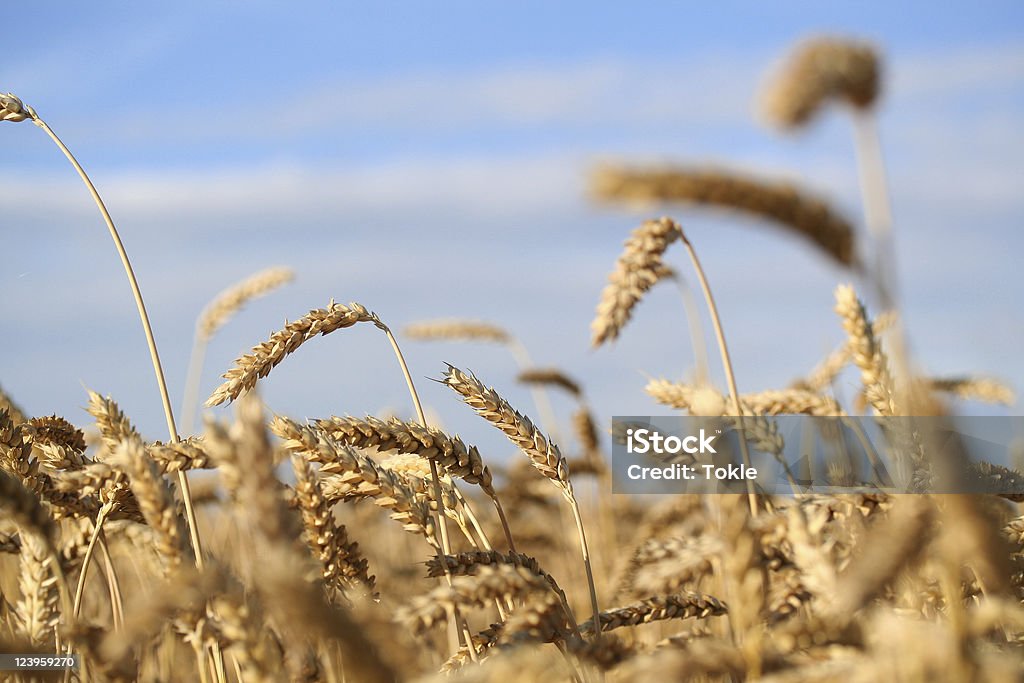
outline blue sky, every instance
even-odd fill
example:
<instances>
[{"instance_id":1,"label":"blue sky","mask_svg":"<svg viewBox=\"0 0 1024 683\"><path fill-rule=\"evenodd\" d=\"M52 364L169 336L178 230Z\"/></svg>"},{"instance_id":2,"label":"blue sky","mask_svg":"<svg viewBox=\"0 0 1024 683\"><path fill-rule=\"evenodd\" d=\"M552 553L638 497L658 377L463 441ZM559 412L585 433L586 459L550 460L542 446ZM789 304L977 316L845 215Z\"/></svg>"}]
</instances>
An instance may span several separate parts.
<instances>
[{"instance_id":1,"label":"blue sky","mask_svg":"<svg viewBox=\"0 0 1024 683\"><path fill-rule=\"evenodd\" d=\"M296 284L247 310L215 340L208 357L204 394L238 354L290 319L333 298L363 302L396 328L422 318L455 316L489 319L515 330L540 364L561 365L583 382L601 416L657 411L642 392L644 373L676 377L688 370L691 352L676 292L652 291L618 346L591 352L587 328L601 288L627 234L649 212L594 206L585 199L586 168L602 159L726 164L801 181L859 222L860 216L848 118L834 110L800 136L781 136L759 125L752 106L763 77L797 39L827 31L876 41L886 56L887 74L881 128L890 167L906 315L919 361L934 374L977 372L1002 376L1024 389L1022 288L1017 260L1024 249L1024 176L1024 8L1018 3L665 3L597 6L593 3L235 3L210 6L184 2L157 8L132 3L4 6L5 45L0 84L35 107L80 157L109 204L139 274L175 398L180 396L195 315L214 293L258 268L281 263L299 271ZM84 189L42 133L27 124L0 126L0 205L4 251L0 384L35 413L56 412L83 422L84 386L113 395L152 438L161 438L162 419L138 322L114 252ZM785 385L842 338L831 307L833 286L850 278L798 242L734 216L664 208L682 222L703 256L729 335L741 391ZM400 378L378 332L350 330L312 343L273 374L262 390L272 408L298 416L408 409ZM512 364L498 349L405 343L414 375L437 377L443 359L473 370L529 410L529 395L514 385ZM420 391L446 425L477 437L473 417L439 386L424 382ZM685 274L684 254L668 257Z\"/></svg>"}]
</instances>

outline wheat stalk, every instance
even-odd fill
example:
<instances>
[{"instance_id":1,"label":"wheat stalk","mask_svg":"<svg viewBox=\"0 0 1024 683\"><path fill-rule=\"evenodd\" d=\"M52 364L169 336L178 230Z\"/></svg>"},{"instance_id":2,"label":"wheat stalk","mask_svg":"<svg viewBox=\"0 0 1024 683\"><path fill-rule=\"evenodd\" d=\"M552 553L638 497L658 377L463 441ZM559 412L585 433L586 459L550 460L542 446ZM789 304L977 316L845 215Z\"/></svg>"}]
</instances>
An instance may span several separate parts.
<instances>
[{"instance_id":1,"label":"wheat stalk","mask_svg":"<svg viewBox=\"0 0 1024 683\"><path fill-rule=\"evenodd\" d=\"M29 119L38 127L43 130L66 157L85 185L102 216L112 238L130 285L145 336L161 400L170 442L178 441L178 435L164 375L155 339L138 282L119 234L103 201L88 175L71 152L45 121L41 119L32 107L23 105L19 99L9 93L3 99L3 120L18 121ZM202 548L186 475L182 470L178 472L178 483L182 498L196 563L201 569L203 565Z\"/></svg>"}]
</instances>

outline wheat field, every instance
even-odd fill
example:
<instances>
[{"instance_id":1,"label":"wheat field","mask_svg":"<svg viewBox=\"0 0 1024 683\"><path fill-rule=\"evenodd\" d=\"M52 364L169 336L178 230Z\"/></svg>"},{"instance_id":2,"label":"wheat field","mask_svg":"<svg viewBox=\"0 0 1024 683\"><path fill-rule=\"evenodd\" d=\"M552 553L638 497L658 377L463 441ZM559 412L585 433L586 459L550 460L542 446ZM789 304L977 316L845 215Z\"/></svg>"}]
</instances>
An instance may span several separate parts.
<instances>
[{"instance_id":1,"label":"wheat field","mask_svg":"<svg viewBox=\"0 0 1024 683\"><path fill-rule=\"evenodd\" d=\"M12 680L260 682L525 681L1003 681L1024 679L1024 522L1017 495L848 494L613 495L611 418L591 410L586 380L533 362L496 307L492 321L429 318L398 331L369 303L318 302L240 355L204 406L232 405L231 419L197 418L205 348L241 308L289 283L295 273L286 267L261 271L218 294L197 317L192 358L183 410L173 411L143 298L116 228L86 172L36 111L11 93L0 97L2 121L42 130L60 147L90 190L122 258L146 335L168 427L166 441L145 438L113 398L88 389L89 424L71 416L26 414L12 393L0 392L0 653L77 654L76 670L0 672ZM753 216L782 239L800 240L849 274L835 289L834 352L808 360L791 386L741 393L709 278L682 222L668 215L623 228L624 247L602 292L594 292L593 346L600 347L628 334L665 334L629 323L651 288L685 279L697 294L687 300L695 356L686 378L656 378L620 390L654 398L667 412L737 419L751 448L775 448L774 416L944 416L963 400L1012 406L1015 393L1002 380L985 376L932 377L915 362L901 317L892 218L875 120L882 69L873 46L836 37L801 43L766 84L762 115L774 126L797 132L818 116L849 116L862 180L863 221L852 221L813 194L786 181L697 166L602 164L588 179L595 204L697 205ZM407 384L415 420L369 413L297 415L260 399L260 382L308 343L333 344L346 363L345 331L356 326L375 331ZM402 347L452 341L505 346L518 358L532 404L513 405L480 367L408 368ZM415 382L426 372L450 392L442 411L473 413L506 437L511 458L488 453L439 427L421 404ZM944 455L923 445L910 456L921 473L939 465ZM833 390L839 377L852 377L860 389L848 406ZM979 475L1017 482L1022 473L992 466ZM559 425L551 400L572 404L572 421ZM714 339L705 346L697 308L708 311ZM724 372L725 386L711 384L711 364Z\"/></svg>"}]
</instances>

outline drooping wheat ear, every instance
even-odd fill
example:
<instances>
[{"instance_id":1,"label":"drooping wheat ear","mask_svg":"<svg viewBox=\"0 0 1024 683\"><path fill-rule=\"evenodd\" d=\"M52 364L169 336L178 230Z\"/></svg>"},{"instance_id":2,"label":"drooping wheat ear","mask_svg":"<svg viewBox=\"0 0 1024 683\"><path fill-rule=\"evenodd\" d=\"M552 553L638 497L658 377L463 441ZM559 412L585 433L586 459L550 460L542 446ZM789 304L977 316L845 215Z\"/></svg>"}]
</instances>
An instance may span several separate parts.
<instances>
[{"instance_id":1,"label":"drooping wheat ear","mask_svg":"<svg viewBox=\"0 0 1024 683\"><path fill-rule=\"evenodd\" d=\"M46 545L37 534L29 533L23 536L21 555L21 569L19 581L21 597L15 608L24 634L32 644L37 645L52 641L53 633L59 619L57 579L52 572L52 556Z\"/></svg>"},{"instance_id":2,"label":"drooping wheat ear","mask_svg":"<svg viewBox=\"0 0 1024 683\"><path fill-rule=\"evenodd\" d=\"M357 543L349 539L346 527L337 523L326 500L309 461L299 455L292 455L292 464L296 479L295 492L305 528L307 541L320 564L322 577L328 590L373 592L376 580L368 574L368 563L360 551Z\"/></svg>"},{"instance_id":3,"label":"drooping wheat ear","mask_svg":"<svg viewBox=\"0 0 1024 683\"><path fill-rule=\"evenodd\" d=\"M351 303L347 306L331 301L327 308L313 310L295 321L286 324L283 329L271 335L269 339L253 348L251 353L242 356L235 361L236 365L223 375L226 381L217 388L206 402L206 406L214 406L234 400L254 387L258 380L266 376L290 354L294 352L304 343L319 335L325 335L340 329L347 328L361 322L371 323L383 330L387 329L377 316L358 303Z\"/></svg>"},{"instance_id":4,"label":"drooping wheat ear","mask_svg":"<svg viewBox=\"0 0 1024 683\"><path fill-rule=\"evenodd\" d=\"M599 453L600 446L597 428L593 415L587 406L582 406L573 413L572 420L576 437L581 449L587 457Z\"/></svg>"},{"instance_id":5,"label":"drooping wheat ear","mask_svg":"<svg viewBox=\"0 0 1024 683\"><path fill-rule=\"evenodd\" d=\"M468 446L457 436L450 436L438 429L392 418L386 421L370 416L363 419L347 416L315 421L315 427L343 444L356 448L372 448L382 452L392 452L414 455L435 463L449 476L462 479L472 484L477 484L494 504L511 550L515 547L503 507L494 488L491 474L475 446ZM452 495L459 495L457 489L452 489ZM431 481L432 473L424 479Z\"/></svg>"},{"instance_id":6,"label":"drooping wheat ear","mask_svg":"<svg viewBox=\"0 0 1024 683\"><path fill-rule=\"evenodd\" d=\"M16 425L20 424L28 419L26 414L14 400L0 386L0 410L6 410L11 421Z\"/></svg>"},{"instance_id":7,"label":"drooping wheat ear","mask_svg":"<svg viewBox=\"0 0 1024 683\"><path fill-rule=\"evenodd\" d=\"M410 338L420 341L446 341L495 343L504 346L513 357L520 370L526 370L534 365L525 345L508 331L499 326L483 321L460 319L439 319L410 324L405 328L405 332ZM533 385L530 390L539 417L546 430L554 435L557 429L557 420L548 395L543 385Z\"/></svg>"},{"instance_id":8,"label":"drooping wheat ear","mask_svg":"<svg viewBox=\"0 0 1024 683\"><path fill-rule=\"evenodd\" d=\"M577 474L588 473L607 479L610 475L610 471L601 450L597 427L592 413L587 406L581 404L573 414L571 419L573 428L582 456L570 463L571 470Z\"/></svg>"},{"instance_id":9,"label":"drooping wheat ear","mask_svg":"<svg viewBox=\"0 0 1024 683\"><path fill-rule=\"evenodd\" d=\"M251 300L261 297L294 280L294 272L288 267L271 267L255 273L221 292L204 308L197 321L196 328L197 336L208 341L224 325Z\"/></svg>"},{"instance_id":10,"label":"drooping wheat ear","mask_svg":"<svg viewBox=\"0 0 1024 683\"><path fill-rule=\"evenodd\" d=\"M191 432L206 349L209 341L216 333L223 326L251 300L264 296L293 280L294 274L291 269L283 267L273 267L258 272L218 294L203 310L197 320L192 351L191 352L182 410L183 431L187 434Z\"/></svg>"},{"instance_id":11,"label":"drooping wheat ear","mask_svg":"<svg viewBox=\"0 0 1024 683\"><path fill-rule=\"evenodd\" d=\"M478 449L473 445L468 446L457 436L450 436L438 429L400 420L396 418L385 420L370 416L363 418L344 416L315 420L314 426L340 443L356 448L375 449L381 452L395 452L403 454L412 454L437 462L444 472L452 476L480 486L486 495L493 498L495 494L490 470L484 464Z\"/></svg>"},{"instance_id":12,"label":"drooping wheat ear","mask_svg":"<svg viewBox=\"0 0 1024 683\"><path fill-rule=\"evenodd\" d=\"M808 123L822 107L832 101L842 101L858 109L869 109L880 95L881 68L875 49L868 44L845 39L817 38L806 41L797 48L782 68L766 86L762 102L764 113L770 122L784 128L795 128Z\"/></svg>"},{"instance_id":13,"label":"drooping wheat ear","mask_svg":"<svg viewBox=\"0 0 1024 683\"><path fill-rule=\"evenodd\" d=\"M392 518L401 523L406 530L423 536L432 547L438 547L433 519L427 506L416 499L416 494L395 475L382 469L364 456L313 428L298 424L288 418L276 417L271 424L271 430L283 440L283 447L290 452L298 454L310 461L320 463L345 476L347 483L360 492L372 498L377 505L390 511Z\"/></svg>"},{"instance_id":14,"label":"drooping wheat ear","mask_svg":"<svg viewBox=\"0 0 1024 683\"><path fill-rule=\"evenodd\" d=\"M479 341L506 344L512 340L512 335L501 327L482 321L458 319L441 319L437 320L424 321L407 325L404 329L404 334L411 339L423 341Z\"/></svg>"},{"instance_id":15,"label":"drooping wheat ear","mask_svg":"<svg viewBox=\"0 0 1024 683\"><path fill-rule=\"evenodd\" d=\"M533 466L560 489L573 514L576 523L582 557L587 575L593 612L596 620L599 611L589 551L582 519L569 476L568 464L556 444L552 443L528 418L517 411L492 388L488 388L471 373L467 374L449 364L445 375L441 381L461 396L464 402L478 414L506 435L530 460Z\"/></svg>"},{"instance_id":16,"label":"drooping wheat ear","mask_svg":"<svg viewBox=\"0 0 1024 683\"><path fill-rule=\"evenodd\" d=\"M485 386L471 373L465 373L451 365L447 365L447 371L441 381L462 396L463 401L482 417L501 431L528 456L534 467L564 491L569 496L573 495L567 463L557 446L549 440L528 418L517 411L493 389Z\"/></svg>"},{"instance_id":17,"label":"drooping wheat ear","mask_svg":"<svg viewBox=\"0 0 1024 683\"><path fill-rule=\"evenodd\" d=\"M444 620L449 609L456 607L484 606L496 599L521 598L534 592L545 592L549 590L547 582L533 572L523 567L505 564L482 566L475 575L454 577L450 586L439 586L426 595L414 598L409 606L399 609L398 617L401 621L406 622L415 633L421 634Z\"/></svg>"},{"instance_id":18,"label":"drooping wheat ear","mask_svg":"<svg viewBox=\"0 0 1024 683\"><path fill-rule=\"evenodd\" d=\"M648 220L634 230L624 244L624 250L608 279L608 283L602 293L595 318L591 324L593 346L599 346L604 343L616 339L630 319L633 309L642 297L664 274L662 256L670 244L681 235L678 225L667 217L656 220Z\"/></svg>"},{"instance_id":19,"label":"drooping wheat ear","mask_svg":"<svg viewBox=\"0 0 1024 683\"><path fill-rule=\"evenodd\" d=\"M111 462L128 474L131 488L140 510L148 525L156 532L157 544L156 550L163 560L167 573L172 573L180 567L183 561L192 562L193 558L188 542L188 531L183 517L178 510L178 503L156 465L149 457L140 439L133 438L123 442L116 447L111 456Z\"/></svg>"},{"instance_id":20,"label":"drooping wheat ear","mask_svg":"<svg viewBox=\"0 0 1024 683\"><path fill-rule=\"evenodd\" d=\"M601 631L605 632L626 626L634 626L651 622L672 619L704 618L711 616L720 616L727 613L727 606L713 596L687 592L678 594L662 596L654 596L634 604L601 613L600 617ZM594 630L594 621L587 621L580 625L581 631L586 633Z\"/></svg>"},{"instance_id":21,"label":"drooping wheat ear","mask_svg":"<svg viewBox=\"0 0 1024 683\"><path fill-rule=\"evenodd\" d=\"M951 378L935 378L928 381L933 390L948 393L962 399L1001 404L1008 406L1015 404L1016 397L1012 388L1005 383L995 378L979 377L955 377Z\"/></svg>"},{"instance_id":22,"label":"drooping wheat ear","mask_svg":"<svg viewBox=\"0 0 1024 683\"><path fill-rule=\"evenodd\" d=\"M528 384L539 384L558 387L576 398L582 397L582 389L579 383L557 368L530 368L520 372L517 377L518 381Z\"/></svg>"},{"instance_id":23,"label":"drooping wheat ear","mask_svg":"<svg viewBox=\"0 0 1024 683\"><path fill-rule=\"evenodd\" d=\"M786 181L762 179L733 172L714 169L667 168L634 169L622 167L603 166L594 173L592 181L594 192L604 200L644 200L690 204L731 209L768 220L814 244L838 263L848 267L856 265L855 235L851 224L824 201Z\"/></svg>"},{"instance_id":24,"label":"drooping wheat ear","mask_svg":"<svg viewBox=\"0 0 1024 683\"><path fill-rule=\"evenodd\" d=\"M848 336L848 342L853 362L861 371L861 378L867 400L881 416L897 415L894 384L889 370L887 357L882 348L880 340L876 336L863 304L857 297L853 288L848 285L840 285L835 292L836 303L835 310L842 320L842 325Z\"/></svg>"}]
</instances>

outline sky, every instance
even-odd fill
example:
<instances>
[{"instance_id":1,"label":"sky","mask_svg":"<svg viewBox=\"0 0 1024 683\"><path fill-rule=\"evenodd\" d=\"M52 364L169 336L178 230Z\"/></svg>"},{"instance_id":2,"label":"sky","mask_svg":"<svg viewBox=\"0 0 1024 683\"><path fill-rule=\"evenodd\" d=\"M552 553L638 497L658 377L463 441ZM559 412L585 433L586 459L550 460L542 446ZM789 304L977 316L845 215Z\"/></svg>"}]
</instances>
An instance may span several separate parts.
<instances>
[{"instance_id":1,"label":"sky","mask_svg":"<svg viewBox=\"0 0 1024 683\"><path fill-rule=\"evenodd\" d=\"M582 382L597 415L664 413L641 390L648 376L684 377L694 363L679 293L666 286L650 292L617 345L590 350L589 325L599 294L629 231L646 218L668 213L680 221L700 253L719 305L741 392L786 386L842 340L831 292L852 277L785 233L738 216L675 206L644 210L595 204L586 195L587 170L600 161L712 164L789 179L826 198L863 230L849 116L835 108L799 135L781 135L756 117L756 97L767 75L800 38L828 33L872 41L884 54L885 80L879 120L893 197L900 289L915 359L930 374L992 374L1024 389L1024 313L1019 258L1024 249L1024 120L1024 7L1017 3L630 3L175 3L161 6L113 2L84 5L6 3L0 11L5 37L0 86L33 106L79 157L109 205L140 279L176 406L180 403L195 317L216 292L264 266L285 265L297 270L297 282L242 312L210 345L202 387L206 396L238 355L290 320L333 299L361 302L399 332L408 322L439 317L478 318L508 327L525 343L537 364L558 366ZM59 413L83 425L86 387L114 397L150 438L165 438L160 404L130 292L101 220L77 177L42 132L29 124L0 124L0 234L3 240L0 384L32 414ZM348 330L311 342L260 385L271 409L298 417L410 410L403 382L384 338L372 328ZM403 345L424 399L438 423L496 449L502 446L450 392L434 382L446 361L475 372L529 414L534 408L503 348L405 341ZM668 261L692 281L682 250L668 253Z\"/></svg>"}]
</instances>

